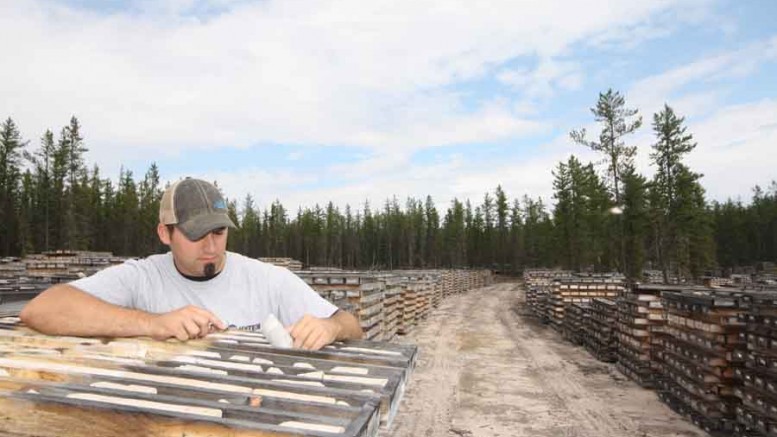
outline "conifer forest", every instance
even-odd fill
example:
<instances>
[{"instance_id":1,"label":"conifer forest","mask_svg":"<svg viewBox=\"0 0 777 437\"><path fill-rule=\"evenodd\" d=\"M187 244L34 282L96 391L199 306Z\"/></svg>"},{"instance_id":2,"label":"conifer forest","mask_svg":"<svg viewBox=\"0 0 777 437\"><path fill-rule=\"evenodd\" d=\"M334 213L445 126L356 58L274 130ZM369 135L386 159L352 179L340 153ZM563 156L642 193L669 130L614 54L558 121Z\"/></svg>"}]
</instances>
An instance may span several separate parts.
<instances>
[{"instance_id":1,"label":"conifer forest","mask_svg":"<svg viewBox=\"0 0 777 437\"><path fill-rule=\"evenodd\" d=\"M544 199L527 194L511 198L495 180L495 188L478 199L454 199L441 205L429 196L403 199L366 199L362 205L337 206L330 202L289 211L279 199L269 205L257 205L250 195L242 199L229 199L229 212L240 228L229 232L229 249L254 257L271 256L296 258L306 265L361 269L484 267L506 272L518 272L528 267L553 266L582 271L619 271L638 279L646 268L663 271L664 275L688 278L729 273L738 268L777 259L777 182L767 181L753 187L751 199L712 201L705 196L703 175L686 165L687 156L697 152L693 134L687 129L684 118L666 104L660 112L644 117L615 90L602 91L591 111L599 131L571 130L569 140L597 153L598 162L584 162L574 155L547 171L553 174L553 199ZM153 163L142 176L123 169L116 181L103 176L98 166L87 167L88 142L80 121L74 116L56 133L49 129L36 139L23 138L15 121L8 117L0 127L0 256L16 256L56 249L107 251L126 256L143 256L165 250L156 237L159 201L165 187L160 169ZM631 135L639 129L650 129L654 140L649 153L653 174L648 178L637 171L634 161L637 150L630 142Z\"/></svg>"}]
</instances>

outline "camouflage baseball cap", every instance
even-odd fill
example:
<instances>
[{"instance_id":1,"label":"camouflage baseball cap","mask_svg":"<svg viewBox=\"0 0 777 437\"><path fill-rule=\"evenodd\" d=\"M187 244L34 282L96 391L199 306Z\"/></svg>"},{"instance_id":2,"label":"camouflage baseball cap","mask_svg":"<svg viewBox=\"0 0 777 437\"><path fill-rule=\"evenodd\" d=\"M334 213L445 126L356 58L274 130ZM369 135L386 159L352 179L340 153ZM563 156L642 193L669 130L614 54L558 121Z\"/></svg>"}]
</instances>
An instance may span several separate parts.
<instances>
[{"instance_id":1,"label":"camouflage baseball cap","mask_svg":"<svg viewBox=\"0 0 777 437\"><path fill-rule=\"evenodd\" d=\"M213 230L225 227L236 227L227 214L226 204L218 189L212 184L202 180L191 178L187 178L173 184L164 192L160 204L159 219L161 224L173 224L191 241L197 241Z\"/></svg>"}]
</instances>

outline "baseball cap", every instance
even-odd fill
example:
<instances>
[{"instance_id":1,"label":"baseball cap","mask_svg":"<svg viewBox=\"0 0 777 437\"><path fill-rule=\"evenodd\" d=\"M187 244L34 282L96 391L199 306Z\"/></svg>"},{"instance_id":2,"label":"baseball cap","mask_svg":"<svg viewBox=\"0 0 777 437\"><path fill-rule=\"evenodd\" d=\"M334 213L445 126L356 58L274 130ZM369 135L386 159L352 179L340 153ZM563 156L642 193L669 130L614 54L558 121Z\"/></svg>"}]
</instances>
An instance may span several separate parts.
<instances>
[{"instance_id":1,"label":"baseball cap","mask_svg":"<svg viewBox=\"0 0 777 437\"><path fill-rule=\"evenodd\" d=\"M200 239L210 232L219 228L228 227L237 228L227 214L226 203L219 191L213 184L199 179L187 178L173 184L164 192L160 204L159 219L161 223L166 225L173 224L192 242Z\"/></svg>"}]
</instances>

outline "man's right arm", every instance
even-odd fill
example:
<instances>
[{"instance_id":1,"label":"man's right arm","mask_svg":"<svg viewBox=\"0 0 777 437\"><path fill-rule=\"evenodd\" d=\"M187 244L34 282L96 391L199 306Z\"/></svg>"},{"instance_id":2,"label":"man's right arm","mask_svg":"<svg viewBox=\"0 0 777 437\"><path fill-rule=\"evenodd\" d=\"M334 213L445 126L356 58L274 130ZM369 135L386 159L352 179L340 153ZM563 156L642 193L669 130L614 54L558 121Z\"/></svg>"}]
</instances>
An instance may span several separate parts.
<instances>
[{"instance_id":1,"label":"man's right arm","mask_svg":"<svg viewBox=\"0 0 777 437\"><path fill-rule=\"evenodd\" d=\"M30 327L45 334L55 335L123 337L148 336L160 340L174 337L183 341L204 336L215 329L226 329L225 325L209 311L193 306L188 306L163 314L155 314L114 305L67 284L58 284L41 293L25 306L20 315L21 320Z\"/></svg>"}]
</instances>

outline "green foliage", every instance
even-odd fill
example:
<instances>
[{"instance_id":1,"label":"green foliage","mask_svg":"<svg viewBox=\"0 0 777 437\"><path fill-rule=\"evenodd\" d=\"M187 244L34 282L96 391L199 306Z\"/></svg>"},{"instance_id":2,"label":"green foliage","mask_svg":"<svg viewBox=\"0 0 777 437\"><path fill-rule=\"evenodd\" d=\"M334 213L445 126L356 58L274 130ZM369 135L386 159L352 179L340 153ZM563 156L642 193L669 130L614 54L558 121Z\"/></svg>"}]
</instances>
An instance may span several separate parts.
<instances>
[{"instance_id":1,"label":"green foliage","mask_svg":"<svg viewBox=\"0 0 777 437\"><path fill-rule=\"evenodd\" d=\"M625 107L625 99L619 92L609 89L604 93L600 93L596 106L590 109L595 118L595 121L601 125L601 131L599 135L599 141L587 140L586 135L586 130L582 129L578 131L573 130L570 135L573 141L605 155L605 160L607 167L606 175L612 186L612 192L616 204L621 205L621 188L623 175L629 167L633 167L636 150L636 146L627 146L623 140L625 136L635 132L642 124L642 118L638 115L638 110Z\"/></svg>"},{"instance_id":2,"label":"green foliage","mask_svg":"<svg viewBox=\"0 0 777 437\"><path fill-rule=\"evenodd\" d=\"M705 200L704 191L699 182L702 175L692 172L683 162L684 157L696 147L692 136L683 124L685 119L676 115L670 106L665 105L662 111L653 116L653 127L657 140L650 155L652 163L657 167L652 186L652 222L657 250L657 263L664 272L664 276L699 277L714 264L714 247L712 235L712 223Z\"/></svg>"},{"instance_id":3,"label":"green foliage","mask_svg":"<svg viewBox=\"0 0 777 437\"><path fill-rule=\"evenodd\" d=\"M624 175L624 190L622 215L624 239L624 273L629 278L637 280L642 278L642 273L646 258L646 247L649 228L649 223L647 189L647 182L645 178L637 173L633 168L629 168Z\"/></svg>"},{"instance_id":4,"label":"green foliage","mask_svg":"<svg viewBox=\"0 0 777 437\"><path fill-rule=\"evenodd\" d=\"M19 130L10 117L0 127L0 255L6 255L19 252L25 242L21 241L17 232L20 224L19 219L23 202L22 195L20 191L21 179L20 163L22 156L22 149L27 145L22 140Z\"/></svg>"},{"instance_id":5,"label":"green foliage","mask_svg":"<svg viewBox=\"0 0 777 437\"><path fill-rule=\"evenodd\" d=\"M623 218L609 216L602 211L611 211L613 207L623 209L623 189L625 175L634 167L634 158L636 154L636 146L627 146L623 139L641 127L642 119L637 110L626 107L625 99L619 92L609 89L599 95L596 106L590 109L596 121L601 127L598 141L588 140L585 129L571 131L570 136L573 141L603 155L606 168L604 179L609 183L609 195L604 197L597 193L597 201L599 209L592 209L591 214L598 217L594 232L598 236L607 235L606 244L602 245L596 237L592 240L590 250L595 252L596 261L594 265L597 270L608 270L615 268L625 272L626 255L625 250L626 245Z\"/></svg>"},{"instance_id":6,"label":"green foliage","mask_svg":"<svg viewBox=\"0 0 777 437\"><path fill-rule=\"evenodd\" d=\"M582 164L574 155L553 170L555 204L551 216L542 200L525 196L511 201L501 186L483 196L481 205L454 198L446 208L438 210L432 198L388 199L377 211L366 201L360 209L341 208L330 202L290 213L278 199L261 209L250 194L240 202L228 200L228 213L239 228L229 232L229 249L251 256L288 256L312 265L367 269L463 267L476 266L515 272L527 267L560 265L572 269L595 270L623 269L631 278L638 278L644 264L663 265L674 274L697 276L716 263L728 270L741 265L777 259L777 182L765 190L756 187L751 205L730 201L707 206L699 176L684 165L681 158L695 147L680 118L667 107L653 118L657 141L651 156L657 168L656 177L650 184L630 166L631 152L621 138L638 127L638 121L625 121L637 113L624 108L623 97L609 90L592 111L605 128L598 142L584 142L584 132L576 137L590 147L618 159L601 178L591 164ZM142 179L136 180L130 170L122 169L116 182L102 177L98 166L86 170L86 148L80 123L74 116L56 139L50 129L42 135L38 149L31 153L11 118L0 125L0 257L66 248L111 251L119 255L143 256L164 250L156 235L159 202L163 191L158 165L152 163ZM611 214L615 205L622 207L622 215ZM618 180L618 184L608 188L607 178Z\"/></svg>"},{"instance_id":7,"label":"green foliage","mask_svg":"<svg viewBox=\"0 0 777 437\"><path fill-rule=\"evenodd\" d=\"M749 206L743 205L741 201L734 201L730 199L723 203L714 202L711 213L717 252L717 261L723 269L730 272L736 267L755 264L762 261L777 261L777 182L772 181L769 187L765 190L758 186L754 188L752 201Z\"/></svg>"},{"instance_id":8,"label":"green foliage","mask_svg":"<svg viewBox=\"0 0 777 437\"><path fill-rule=\"evenodd\" d=\"M566 163L559 163L554 175L554 196L557 202L554 209L555 239L557 246L556 256L558 263L568 269L604 271L611 269L611 240L605 231L605 226L610 222L609 211L611 206L606 188L600 180L591 164L583 166L575 156L571 156Z\"/></svg>"}]
</instances>

